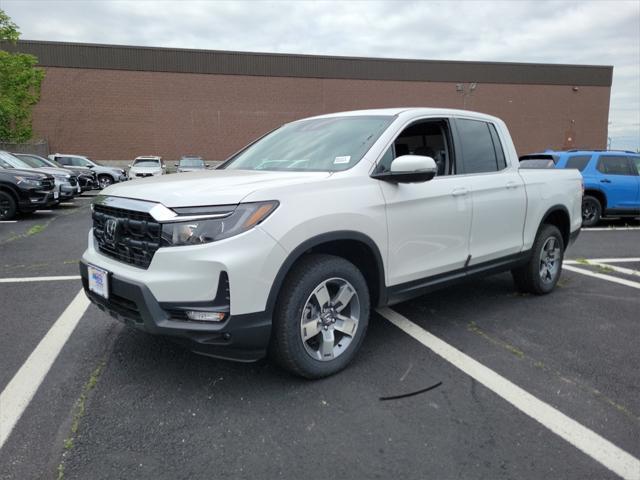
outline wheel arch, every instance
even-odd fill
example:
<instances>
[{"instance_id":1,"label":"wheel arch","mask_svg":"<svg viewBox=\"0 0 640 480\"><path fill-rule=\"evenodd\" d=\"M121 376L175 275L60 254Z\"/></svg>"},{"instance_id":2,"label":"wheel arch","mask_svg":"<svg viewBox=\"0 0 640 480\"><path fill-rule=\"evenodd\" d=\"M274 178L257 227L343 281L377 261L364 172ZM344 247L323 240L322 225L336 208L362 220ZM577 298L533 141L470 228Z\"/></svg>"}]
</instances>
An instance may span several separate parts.
<instances>
[{"instance_id":1,"label":"wheel arch","mask_svg":"<svg viewBox=\"0 0 640 480\"><path fill-rule=\"evenodd\" d=\"M607 205L607 198L605 193L601 190L593 188L585 188L584 196L591 196L595 198L600 202L602 210L603 215Z\"/></svg>"},{"instance_id":2,"label":"wheel arch","mask_svg":"<svg viewBox=\"0 0 640 480\"><path fill-rule=\"evenodd\" d=\"M0 185L0 191L9 194L13 199L16 203L16 206L18 206L19 198L15 191L13 189L8 186L4 185Z\"/></svg>"},{"instance_id":3,"label":"wheel arch","mask_svg":"<svg viewBox=\"0 0 640 480\"><path fill-rule=\"evenodd\" d=\"M543 216L538 229L539 232L543 225L548 224L556 226L561 232L565 248L566 249L569 244L570 239L571 219L569 212L565 206L558 204L560 205L555 205L549 208Z\"/></svg>"},{"instance_id":4,"label":"wheel arch","mask_svg":"<svg viewBox=\"0 0 640 480\"><path fill-rule=\"evenodd\" d=\"M97 173L97 177L98 179L101 177L107 176L111 178L114 182L115 184L116 180L116 178L113 173L107 172L95 172Z\"/></svg>"},{"instance_id":5,"label":"wheel arch","mask_svg":"<svg viewBox=\"0 0 640 480\"><path fill-rule=\"evenodd\" d=\"M321 234L308 239L292 250L283 263L277 273L270 290L266 308L268 312L273 312L282 284L294 265L305 255L311 253L326 253L344 258L358 267L364 276L370 291L372 306L386 304L386 290L384 278L384 267L382 256L376 243L369 237L361 232L351 231L336 231Z\"/></svg>"}]
</instances>

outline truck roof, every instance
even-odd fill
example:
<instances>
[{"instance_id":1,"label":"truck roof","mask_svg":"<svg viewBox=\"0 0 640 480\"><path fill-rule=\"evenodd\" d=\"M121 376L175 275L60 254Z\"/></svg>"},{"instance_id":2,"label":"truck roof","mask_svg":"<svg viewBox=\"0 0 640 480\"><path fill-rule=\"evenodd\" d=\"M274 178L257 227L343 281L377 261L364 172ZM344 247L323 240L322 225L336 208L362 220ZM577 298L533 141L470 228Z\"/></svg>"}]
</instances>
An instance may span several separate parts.
<instances>
[{"instance_id":1,"label":"truck roof","mask_svg":"<svg viewBox=\"0 0 640 480\"><path fill-rule=\"evenodd\" d=\"M452 116L466 116L491 121L501 120L496 117L482 113L473 111L457 109L422 107L399 107L395 108L390 108L372 109L348 111L338 112L309 117L299 120L306 120L310 119L352 116L367 116L378 115L387 116L402 115L407 117L420 116L435 116L440 115L449 117Z\"/></svg>"}]
</instances>

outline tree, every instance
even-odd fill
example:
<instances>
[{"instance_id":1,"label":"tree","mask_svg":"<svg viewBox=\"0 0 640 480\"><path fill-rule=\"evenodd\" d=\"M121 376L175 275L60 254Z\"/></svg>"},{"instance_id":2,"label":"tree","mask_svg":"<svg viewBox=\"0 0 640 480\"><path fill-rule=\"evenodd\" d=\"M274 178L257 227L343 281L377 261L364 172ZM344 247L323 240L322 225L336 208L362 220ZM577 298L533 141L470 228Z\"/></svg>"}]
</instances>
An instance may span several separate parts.
<instances>
[{"instance_id":1,"label":"tree","mask_svg":"<svg viewBox=\"0 0 640 480\"><path fill-rule=\"evenodd\" d=\"M0 141L14 143L23 142L33 138L31 109L39 101L41 84L44 77L44 70L35 67L37 60L36 56L19 53L11 53L3 49L0 49ZM20 33L16 24L0 8L0 48L6 45L15 45Z\"/></svg>"}]
</instances>

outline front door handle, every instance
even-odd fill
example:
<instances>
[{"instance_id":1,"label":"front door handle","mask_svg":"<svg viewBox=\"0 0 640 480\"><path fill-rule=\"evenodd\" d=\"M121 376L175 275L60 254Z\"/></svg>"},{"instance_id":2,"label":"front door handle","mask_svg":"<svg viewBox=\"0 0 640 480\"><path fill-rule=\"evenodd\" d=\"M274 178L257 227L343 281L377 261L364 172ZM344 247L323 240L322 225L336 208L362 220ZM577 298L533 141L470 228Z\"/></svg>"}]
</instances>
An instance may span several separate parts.
<instances>
[{"instance_id":1,"label":"front door handle","mask_svg":"<svg viewBox=\"0 0 640 480\"><path fill-rule=\"evenodd\" d=\"M507 189L513 189L518 187L518 183L513 181L511 181L507 183L506 186Z\"/></svg>"},{"instance_id":2,"label":"front door handle","mask_svg":"<svg viewBox=\"0 0 640 480\"><path fill-rule=\"evenodd\" d=\"M600 182L603 183L611 183L611 180L607 179L601 179Z\"/></svg>"},{"instance_id":3,"label":"front door handle","mask_svg":"<svg viewBox=\"0 0 640 480\"><path fill-rule=\"evenodd\" d=\"M455 196L463 196L468 194L469 190L466 188L457 188L452 191L452 195Z\"/></svg>"}]
</instances>

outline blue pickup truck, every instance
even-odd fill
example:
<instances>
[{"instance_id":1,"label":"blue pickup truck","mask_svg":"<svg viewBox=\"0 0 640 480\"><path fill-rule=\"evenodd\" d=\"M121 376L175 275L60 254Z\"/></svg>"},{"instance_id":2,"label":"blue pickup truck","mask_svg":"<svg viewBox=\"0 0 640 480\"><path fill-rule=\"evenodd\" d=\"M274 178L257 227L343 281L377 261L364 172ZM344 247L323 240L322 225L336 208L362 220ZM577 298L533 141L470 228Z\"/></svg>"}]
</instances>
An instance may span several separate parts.
<instances>
[{"instance_id":1,"label":"blue pickup truck","mask_svg":"<svg viewBox=\"0 0 640 480\"><path fill-rule=\"evenodd\" d=\"M599 150L570 150L568 151L546 151L542 153L529 154L520 157L521 168L568 168L577 169L582 173L585 188L583 200L583 226L587 227L596 225L602 217L608 216L623 217L640 217L640 154L627 151Z\"/></svg>"}]
</instances>

